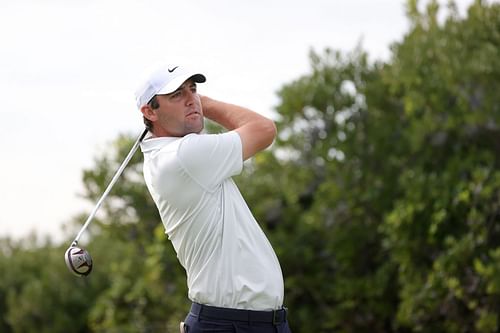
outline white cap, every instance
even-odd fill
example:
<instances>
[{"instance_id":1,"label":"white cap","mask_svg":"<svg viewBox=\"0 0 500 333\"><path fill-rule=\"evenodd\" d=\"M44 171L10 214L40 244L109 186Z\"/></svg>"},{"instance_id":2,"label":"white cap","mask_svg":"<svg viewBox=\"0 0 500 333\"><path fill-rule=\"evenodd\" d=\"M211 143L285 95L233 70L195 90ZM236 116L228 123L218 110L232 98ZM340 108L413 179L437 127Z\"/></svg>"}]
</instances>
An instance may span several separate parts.
<instances>
[{"instance_id":1,"label":"white cap","mask_svg":"<svg viewBox=\"0 0 500 333\"><path fill-rule=\"evenodd\" d=\"M138 87L135 92L136 103L139 109L150 101L155 95L168 94L173 92L183 84L186 80L191 79L198 83L202 83L206 81L205 75L190 70L178 65L161 65L152 70Z\"/></svg>"}]
</instances>

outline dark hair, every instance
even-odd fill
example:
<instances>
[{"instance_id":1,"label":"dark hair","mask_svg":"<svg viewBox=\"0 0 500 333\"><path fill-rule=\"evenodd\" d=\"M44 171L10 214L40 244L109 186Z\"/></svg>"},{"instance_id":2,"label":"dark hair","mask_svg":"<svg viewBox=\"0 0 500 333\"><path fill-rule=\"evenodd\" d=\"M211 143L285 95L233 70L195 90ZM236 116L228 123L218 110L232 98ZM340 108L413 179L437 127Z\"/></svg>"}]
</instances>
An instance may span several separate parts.
<instances>
[{"instance_id":1,"label":"dark hair","mask_svg":"<svg viewBox=\"0 0 500 333\"><path fill-rule=\"evenodd\" d=\"M149 105L152 109L156 109L159 108L159 103L157 99L156 95L146 104ZM153 127L153 123L150 120L143 116L143 120L146 127L149 131L152 131Z\"/></svg>"}]
</instances>

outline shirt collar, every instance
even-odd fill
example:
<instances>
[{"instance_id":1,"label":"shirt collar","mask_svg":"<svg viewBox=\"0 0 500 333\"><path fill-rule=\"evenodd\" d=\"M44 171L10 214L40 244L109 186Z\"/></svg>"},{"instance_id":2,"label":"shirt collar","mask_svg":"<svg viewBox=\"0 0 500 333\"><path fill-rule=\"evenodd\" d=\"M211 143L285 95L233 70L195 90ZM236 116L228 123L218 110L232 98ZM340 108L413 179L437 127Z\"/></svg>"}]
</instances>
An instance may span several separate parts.
<instances>
[{"instance_id":1,"label":"shirt collar","mask_svg":"<svg viewBox=\"0 0 500 333\"><path fill-rule=\"evenodd\" d=\"M148 136L142 141L140 146L143 153L147 153L155 150L159 150L160 149L166 145L176 141L180 139L180 137L160 137Z\"/></svg>"}]
</instances>

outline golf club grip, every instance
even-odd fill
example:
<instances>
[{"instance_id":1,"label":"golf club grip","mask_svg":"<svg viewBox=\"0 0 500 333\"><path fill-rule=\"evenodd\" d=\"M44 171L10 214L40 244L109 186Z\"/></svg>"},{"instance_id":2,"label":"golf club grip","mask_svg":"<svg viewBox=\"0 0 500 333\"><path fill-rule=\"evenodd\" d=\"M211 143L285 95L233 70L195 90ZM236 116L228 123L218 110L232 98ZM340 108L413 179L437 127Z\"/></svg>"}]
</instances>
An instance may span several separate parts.
<instances>
[{"instance_id":1,"label":"golf club grip","mask_svg":"<svg viewBox=\"0 0 500 333\"><path fill-rule=\"evenodd\" d=\"M96 214L102 203L107 196L114 185L135 153L139 146L142 141L148 132L148 129L145 129L137 139L126 157L116 172L112 179L96 204L94 208L81 229L72 243L72 246L76 246L81 236L88 226Z\"/></svg>"}]
</instances>

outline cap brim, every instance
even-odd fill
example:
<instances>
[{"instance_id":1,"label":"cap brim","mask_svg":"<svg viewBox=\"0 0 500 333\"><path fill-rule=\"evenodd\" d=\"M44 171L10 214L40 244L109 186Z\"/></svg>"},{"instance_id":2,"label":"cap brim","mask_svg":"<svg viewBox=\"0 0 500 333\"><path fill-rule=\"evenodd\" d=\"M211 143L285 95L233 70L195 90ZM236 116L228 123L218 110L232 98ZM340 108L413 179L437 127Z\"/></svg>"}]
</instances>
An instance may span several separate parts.
<instances>
[{"instance_id":1,"label":"cap brim","mask_svg":"<svg viewBox=\"0 0 500 333\"><path fill-rule=\"evenodd\" d=\"M158 95L167 94L169 94L173 92L179 88L184 82L190 79L197 83L202 83L206 81L206 77L202 74L198 73L185 73L187 74L180 75L177 77L173 79L164 87L157 92Z\"/></svg>"}]
</instances>

